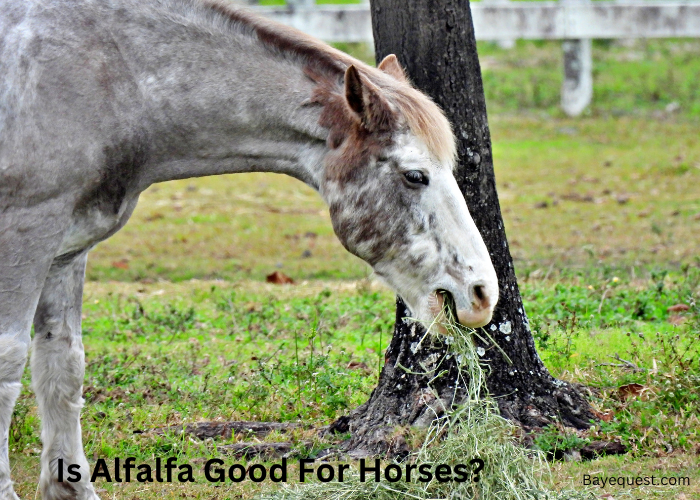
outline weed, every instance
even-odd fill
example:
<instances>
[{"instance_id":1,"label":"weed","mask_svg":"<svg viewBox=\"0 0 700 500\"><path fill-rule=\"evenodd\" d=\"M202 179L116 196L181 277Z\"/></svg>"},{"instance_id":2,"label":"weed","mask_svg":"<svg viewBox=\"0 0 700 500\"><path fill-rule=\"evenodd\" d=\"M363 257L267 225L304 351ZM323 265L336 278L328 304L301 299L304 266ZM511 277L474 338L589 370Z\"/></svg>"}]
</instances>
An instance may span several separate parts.
<instances>
[{"instance_id":1,"label":"weed","mask_svg":"<svg viewBox=\"0 0 700 500\"><path fill-rule=\"evenodd\" d=\"M533 443L536 449L546 453L547 457L551 459L563 459L566 452L579 449L591 440L585 439L578 436L575 431L563 429L556 425L549 425L536 435Z\"/></svg>"}]
</instances>

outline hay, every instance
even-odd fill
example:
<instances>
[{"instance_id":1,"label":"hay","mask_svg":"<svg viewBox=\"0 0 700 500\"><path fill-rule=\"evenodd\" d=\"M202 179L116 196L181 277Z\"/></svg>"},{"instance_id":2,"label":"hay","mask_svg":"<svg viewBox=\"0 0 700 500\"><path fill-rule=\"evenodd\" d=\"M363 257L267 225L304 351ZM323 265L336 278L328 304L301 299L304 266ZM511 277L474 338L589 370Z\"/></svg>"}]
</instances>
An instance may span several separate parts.
<instances>
[{"instance_id":1,"label":"hay","mask_svg":"<svg viewBox=\"0 0 700 500\"><path fill-rule=\"evenodd\" d=\"M476 483L471 476L467 482L440 482L435 479L426 483L417 481L413 476L411 481L390 482L383 480L376 483L371 475L367 482L362 482L356 468L340 482L315 483L285 487L279 491L263 496L261 500L401 500L406 499L429 500L447 499L524 500L567 500L596 498L593 494L585 492L561 492L547 491L542 482L549 473L549 468L542 452L524 449L516 443L516 427L500 416L496 404L491 397L485 396L485 377L472 336L475 332L466 330L453 322L447 322L443 340L450 345L451 354L455 356L461 369L459 375L463 384L468 390L468 401L445 415L437 417L428 430L421 448L402 463L390 462L405 468L406 462L418 464L466 464L471 470L477 465L469 465L472 459L481 459L485 463Z\"/></svg>"}]
</instances>

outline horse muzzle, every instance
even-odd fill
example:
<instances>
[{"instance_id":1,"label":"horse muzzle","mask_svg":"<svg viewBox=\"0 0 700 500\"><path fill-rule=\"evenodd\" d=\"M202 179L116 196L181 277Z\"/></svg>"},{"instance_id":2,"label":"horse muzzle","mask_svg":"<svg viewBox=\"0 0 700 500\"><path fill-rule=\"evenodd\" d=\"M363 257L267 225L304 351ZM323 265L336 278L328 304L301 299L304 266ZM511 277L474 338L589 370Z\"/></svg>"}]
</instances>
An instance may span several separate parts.
<instances>
[{"instance_id":1,"label":"horse muzzle","mask_svg":"<svg viewBox=\"0 0 700 500\"><path fill-rule=\"evenodd\" d=\"M449 291L445 290L436 290L430 300L430 307L431 311L436 317L441 318L445 310L463 326L471 328L478 328L486 325L491 321L496 302L490 296L485 285L478 283L471 286L467 294L463 294L457 298Z\"/></svg>"}]
</instances>

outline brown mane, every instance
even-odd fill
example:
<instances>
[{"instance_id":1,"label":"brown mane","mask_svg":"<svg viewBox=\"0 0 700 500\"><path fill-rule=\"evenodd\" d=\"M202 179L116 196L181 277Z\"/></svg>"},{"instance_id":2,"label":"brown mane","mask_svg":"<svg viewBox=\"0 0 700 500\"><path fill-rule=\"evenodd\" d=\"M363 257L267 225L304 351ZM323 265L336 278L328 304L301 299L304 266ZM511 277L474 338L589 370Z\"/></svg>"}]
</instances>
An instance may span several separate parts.
<instances>
[{"instance_id":1,"label":"brown mane","mask_svg":"<svg viewBox=\"0 0 700 500\"><path fill-rule=\"evenodd\" d=\"M298 30L267 19L241 8L235 8L221 0L204 0L204 5L235 24L250 28L260 41L282 54L289 54L303 59L312 69L313 73L322 72L333 77L340 83L340 79L349 66L353 65L369 80L381 89L384 97L396 107L412 132L424 142L430 151L441 163L452 165L456 154L456 146L451 126L440 108L428 97L414 88L410 84L398 80Z\"/></svg>"}]
</instances>

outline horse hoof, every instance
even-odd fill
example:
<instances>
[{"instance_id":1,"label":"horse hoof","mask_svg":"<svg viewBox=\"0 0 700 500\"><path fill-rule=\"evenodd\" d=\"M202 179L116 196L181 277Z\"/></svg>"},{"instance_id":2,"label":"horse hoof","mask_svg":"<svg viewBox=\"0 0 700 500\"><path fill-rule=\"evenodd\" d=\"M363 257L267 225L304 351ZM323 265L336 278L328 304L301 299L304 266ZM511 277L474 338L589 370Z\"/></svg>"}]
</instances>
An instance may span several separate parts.
<instances>
[{"instance_id":1,"label":"horse hoof","mask_svg":"<svg viewBox=\"0 0 700 500\"><path fill-rule=\"evenodd\" d=\"M91 484L60 482L52 479L51 481L42 485L42 496L43 500L100 500Z\"/></svg>"}]
</instances>

